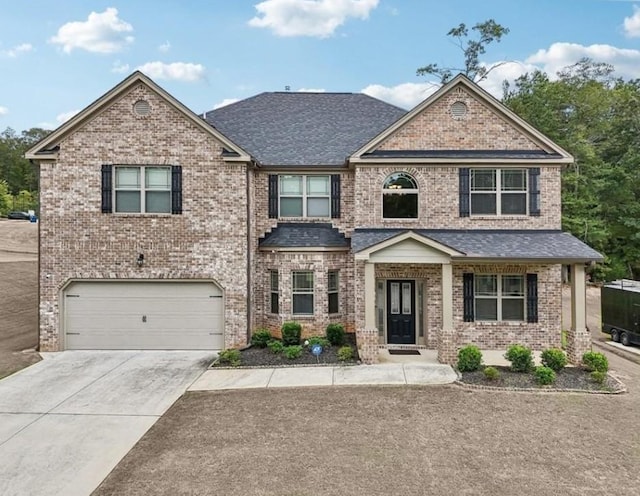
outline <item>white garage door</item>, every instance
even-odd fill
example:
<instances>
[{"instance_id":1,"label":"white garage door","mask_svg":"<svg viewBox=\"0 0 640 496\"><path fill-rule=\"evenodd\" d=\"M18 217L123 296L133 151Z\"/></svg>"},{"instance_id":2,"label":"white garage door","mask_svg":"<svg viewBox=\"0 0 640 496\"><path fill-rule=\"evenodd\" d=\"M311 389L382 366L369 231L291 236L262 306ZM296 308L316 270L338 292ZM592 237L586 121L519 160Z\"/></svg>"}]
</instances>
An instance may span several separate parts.
<instances>
[{"instance_id":1,"label":"white garage door","mask_svg":"<svg viewBox=\"0 0 640 496\"><path fill-rule=\"evenodd\" d=\"M221 289L212 283L204 282L73 282L64 292L64 313L65 349L142 349L203 350L224 349L223 328L223 301Z\"/></svg>"}]
</instances>

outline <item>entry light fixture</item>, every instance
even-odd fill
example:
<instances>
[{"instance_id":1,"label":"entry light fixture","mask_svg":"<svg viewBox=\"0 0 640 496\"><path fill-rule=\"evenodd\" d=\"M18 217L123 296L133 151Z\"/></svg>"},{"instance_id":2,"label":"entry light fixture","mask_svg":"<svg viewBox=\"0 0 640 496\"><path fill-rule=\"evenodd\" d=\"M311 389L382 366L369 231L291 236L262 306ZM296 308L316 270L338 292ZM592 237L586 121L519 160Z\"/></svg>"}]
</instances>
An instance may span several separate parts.
<instances>
[{"instance_id":1,"label":"entry light fixture","mask_svg":"<svg viewBox=\"0 0 640 496\"><path fill-rule=\"evenodd\" d=\"M138 267L142 267L144 263L144 254L140 253L137 258L136 262L138 266Z\"/></svg>"}]
</instances>

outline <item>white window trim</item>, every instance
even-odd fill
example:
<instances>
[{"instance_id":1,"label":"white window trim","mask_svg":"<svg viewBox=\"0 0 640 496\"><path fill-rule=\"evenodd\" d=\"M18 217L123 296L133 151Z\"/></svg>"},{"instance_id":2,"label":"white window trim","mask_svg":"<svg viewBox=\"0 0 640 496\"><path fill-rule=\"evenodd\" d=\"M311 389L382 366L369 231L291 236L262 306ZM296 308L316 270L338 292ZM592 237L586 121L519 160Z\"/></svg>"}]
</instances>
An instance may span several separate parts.
<instances>
[{"instance_id":1,"label":"white window trim","mask_svg":"<svg viewBox=\"0 0 640 496\"><path fill-rule=\"evenodd\" d=\"M476 305L478 300L497 300L497 311L496 320L491 320L474 318L474 321L483 322L527 322L527 297L526 278L521 274L483 274L480 276L491 276L496 277L497 283L496 296L477 295L476 277L474 280L474 316L477 316L477 309ZM502 320L502 300L521 300L523 304L523 316L522 320ZM518 277L522 279L523 283L523 296L511 296L502 294L502 281L503 277Z\"/></svg>"},{"instance_id":2,"label":"white window trim","mask_svg":"<svg viewBox=\"0 0 640 496\"><path fill-rule=\"evenodd\" d=\"M305 270L294 270L291 274L292 287L291 310L292 315L301 316L313 316L315 313L315 293L314 289L315 283L315 274L313 271ZM306 295L311 293L312 299L312 313L295 313L294 310L295 306L294 301L296 295ZM308 289L307 288L299 289L295 288L295 275L299 273L310 273L312 276L312 287Z\"/></svg>"},{"instance_id":3,"label":"white window trim","mask_svg":"<svg viewBox=\"0 0 640 496\"><path fill-rule=\"evenodd\" d=\"M114 214L127 215L145 214L158 215L164 215L171 214L171 195L172 191L171 186L171 166L157 165L146 165L146 166L121 164L114 166L113 175L112 202ZM146 168L160 168L169 170L169 189L146 189ZM157 192L169 192L169 209L165 212L146 212L146 191ZM118 211L117 191L134 191L140 193L140 211L130 212ZM139 169L140 175L140 188L118 188L117 183L117 171L121 168Z\"/></svg>"},{"instance_id":4,"label":"white window trim","mask_svg":"<svg viewBox=\"0 0 640 496\"><path fill-rule=\"evenodd\" d=\"M401 189L395 190L384 186L392 175L397 174L404 174L412 179L412 180L417 186L417 181L413 175L404 171L396 171L386 176L383 182L381 200L381 211L383 220L412 221L419 219L420 205L420 197L418 188L406 189ZM416 217L384 217L384 195L407 195L409 194L414 194L417 196Z\"/></svg>"},{"instance_id":5,"label":"white window trim","mask_svg":"<svg viewBox=\"0 0 640 496\"><path fill-rule=\"evenodd\" d=\"M287 216L279 215L280 218L288 219L293 218L319 218L326 219L331 218L331 175L323 174L282 174L278 176L278 212L281 213L282 209L281 202L282 198L302 198L302 216ZM315 199L313 198L328 199L328 214L325 216L314 216L310 217L307 213L308 208L307 205L309 199ZM302 177L302 194L282 194L281 179L284 177ZM327 194L320 194L316 193L312 194L307 194L308 184L307 177L322 177L327 178L329 187Z\"/></svg>"},{"instance_id":6,"label":"white window trim","mask_svg":"<svg viewBox=\"0 0 640 496\"><path fill-rule=\"evenodd\" d=\"M529 190L528 169L524 168L492 168L486 169L480 168L470 169L469 186L470 197L469 200L469 208L470 216L482 217L485 216L529 216ZM516 194L520 195L524 193L525 197L525 212L516 214L502 214L502 195ZM496 213L474 213L472 206L473 205L472 198L474 194L496 194ZM496 171L496 182L494 190L483 190L473 191L473 174L477 171ZM524 190L519 190L502 191L502 171L522 171L524 175Z\"/></svg>"}]
</instances>

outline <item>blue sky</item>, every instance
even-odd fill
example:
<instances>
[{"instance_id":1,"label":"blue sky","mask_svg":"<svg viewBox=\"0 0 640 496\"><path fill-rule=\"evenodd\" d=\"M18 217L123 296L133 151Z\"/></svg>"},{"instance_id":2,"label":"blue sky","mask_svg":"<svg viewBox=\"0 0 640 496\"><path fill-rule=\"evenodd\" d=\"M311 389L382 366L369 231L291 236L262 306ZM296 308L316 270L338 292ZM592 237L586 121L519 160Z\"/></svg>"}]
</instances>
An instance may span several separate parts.
<instances>
[{"instance_id":1,"label":"blue sky","mask_svg":"<svg viewBox=\"0 0 640 496\"><path fill-rule=\"evenodd\" d=\"M536 67L551 74L585 56L615 65L619 77L640 78L640 2L619 0L280 0L113 0L103 1L67 0L53 3L49 0L5 1L0 16L0 132L9 126L17 131L35 127L55 128L139 68L196 113L265 91L302 90L363 92L408 109L429 95L437 85L415 74L417 68L431 62L455 66L462 62L461 52L445 34L460 22L470 25L492 18L512 31L501 42L490 47L482 60L487 64L510 61L492 72L483 85L499 98L502 79L511 79Z\"/></svg>"}]
</instances>

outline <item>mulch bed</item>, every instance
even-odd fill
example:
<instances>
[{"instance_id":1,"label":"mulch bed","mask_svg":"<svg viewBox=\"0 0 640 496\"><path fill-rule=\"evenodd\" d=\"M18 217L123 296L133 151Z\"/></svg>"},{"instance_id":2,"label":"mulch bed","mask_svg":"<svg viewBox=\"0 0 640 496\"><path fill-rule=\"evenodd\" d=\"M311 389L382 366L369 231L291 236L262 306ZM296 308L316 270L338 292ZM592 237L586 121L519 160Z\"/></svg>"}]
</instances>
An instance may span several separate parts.
<instances>
[{"instance_id":1,"label":"mulch bed","mask_svg":"<svg viewBox=\"0 0 640 496\"><path fill-rule=\"evenodd\" d=\"M579 367L567 367L556 374L556 380L553 385L543 386L538 384L533 373L521 373L513 372L506 366L497 366L501 376L494 380L487 379L484 375L482 369L474 372L461 372L459 382L463 384L484 387L503 388L517 390L525 389L530 390L569 390L593 392L621 392L625 389L622 383L608 374L605 384L597 384L590 379L589 372Z\"/></svg>"},{"instance_id":2,"label":"mulch bed","mask_svg":"<svg viewBox=\"0 0 640 496\"><path fill-rule=\"evenodd\" d=\"M345 336L345 344L352 347L354 354L354 358L346 361L340 361L336 355L341 346L331 346L324 348L322 354L317 357L311 353L310 345L303 347L303 351L299 358L290 359L281 353L277 354L272 352L269 348L259 348L253 346L240 350L241 355L239 367L281 367L323 365L354 365L359 363L354 334L348 333ZM227 364L218 364L216 360L211 367L221 368L230 366Z\"/></svg>"}]
</instances>

